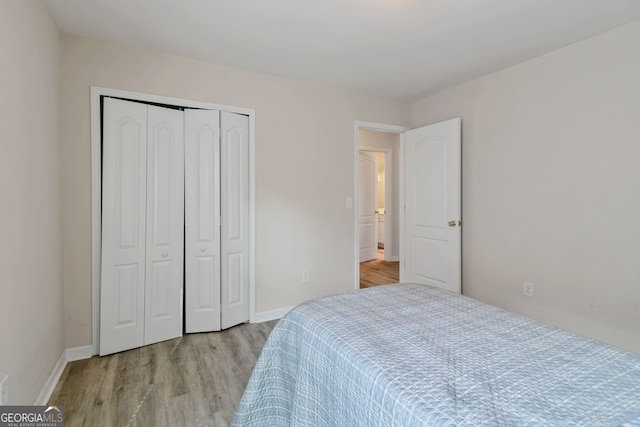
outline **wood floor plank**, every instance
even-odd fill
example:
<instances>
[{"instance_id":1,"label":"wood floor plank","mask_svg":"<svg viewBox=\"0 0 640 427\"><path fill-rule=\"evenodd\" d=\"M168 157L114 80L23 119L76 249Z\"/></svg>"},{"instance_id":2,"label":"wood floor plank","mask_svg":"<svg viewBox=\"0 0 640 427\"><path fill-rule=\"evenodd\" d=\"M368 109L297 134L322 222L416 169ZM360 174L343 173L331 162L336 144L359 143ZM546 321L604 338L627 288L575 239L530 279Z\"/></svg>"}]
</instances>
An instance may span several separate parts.
<instances>
[{"instance_id":1,"label":"wood floor plank","mask_svg":"<svg viewBox=\"0 0 640 427\"><path fill-rule=\"evenodd\" d=\"M225 426L229 424L264 343L277 321L256 324L243 324L221 332L192 334L156 344L103 357L97 357L68 363L48 402L52 405L63 405L65 409L65 426Z\"/></svg>"},{"instance_id":2,"label":"wood floor plank","mask_svg":"<svg viewBox=\"0 0 640 427\"><path fill-rule=\"evenodd\" d=\"M389 262L381 260L374 260L360 263L360 288L365 288L387 284L399 283L399 262Z\"/></svg>"}]
</instances>

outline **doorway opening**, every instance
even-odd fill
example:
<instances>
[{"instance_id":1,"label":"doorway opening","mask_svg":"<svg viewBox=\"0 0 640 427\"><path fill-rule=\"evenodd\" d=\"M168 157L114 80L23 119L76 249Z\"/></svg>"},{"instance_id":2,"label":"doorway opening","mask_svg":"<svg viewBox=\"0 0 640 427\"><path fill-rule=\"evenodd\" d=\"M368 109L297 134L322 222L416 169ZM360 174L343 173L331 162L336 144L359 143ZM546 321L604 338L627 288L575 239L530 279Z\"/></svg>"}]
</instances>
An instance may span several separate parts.
<instances>
[{"instance_id":1,"label":"doorway opening","mask_svg":"<svg viewBox=\"0 0 640 427\"><path fill-rule=\"evenodd\" d=\"M392 209L385 205L385 258L387 258L388 242L395 240L387 234L391 223L398 219L397 241L399 268L399 281L417 283L438 287L461 293L461 283L461 121L459 117L411 130L403 127L365 122L355 122L354 153L355 196L360 200L360 151L381 151L371 143L361 142L365 131L375 131L371 134L391 133L398 137L397 152L397 191L398 201L393 203ZM361 212L360 203L355 203L355 237L354 288L360 288L360 257L361 241L365 241L364 228L360 226L362 218L366 216L366 211ZM385 176L394 175L386 171ZM391 155L395 152L390 147Z\"/></svg>"},{"instance_id":2,"label":"doorway opening","mask_svg":"<svg viewBox=\"0 0 640 427\"><path fill-rule=\"evenodd\" d=\"M360 231L360 288L389 284L399 282L399 266L398 257L394 255L396 233L393 232L395 228L390 220L390 232L386 232L386 212L394 211L393 171L392 160L397 138L396 134L387 133L367 134L373 131L361 131L361 142L375 140L389 143L391 150L383 151L370 151L361 149L359 153L360 179L360 191L358 197L360 212L360 219L359 223ZM391 181L389 187L391 191L386 190L387 181Z\"/></svg>"},{"instance_id":3,"label":"doorway opening","mask_svg":"<svg viewBox=\"0 0 640 427\"><path fill-rule=\"evenodd\" d=\"M400 248L400 221L401 163L400 134L410 129L405 127L365 122L356 122L354 147L355 155L355 217L356 223L355 250L355 289L399 282Z\"/></svg>"}]
</instances>

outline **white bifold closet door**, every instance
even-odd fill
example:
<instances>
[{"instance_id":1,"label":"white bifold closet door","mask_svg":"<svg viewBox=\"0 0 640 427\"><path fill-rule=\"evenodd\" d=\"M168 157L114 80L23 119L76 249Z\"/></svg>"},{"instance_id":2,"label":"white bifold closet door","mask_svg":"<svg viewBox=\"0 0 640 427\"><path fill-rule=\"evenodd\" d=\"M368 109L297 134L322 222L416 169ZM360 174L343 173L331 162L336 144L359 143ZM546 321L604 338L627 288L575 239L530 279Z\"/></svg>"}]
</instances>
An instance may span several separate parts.
<instances>
[{"instance_id":1,"label":"white bifold closet door","mask_svg":"<svg viewBox=\"0 0 640 427\"><path fill-rule=\"evenodd\" d=\"M186 309L185 328L187 333L220 330L221 321L220 292L220 252L221 248L220 233L220 125L219 111L205 110L185 110L185 205L186 217L185 256L186 276L185 305Z\"/></svg>"},{"instance_id":2,"label":"white bifold closet door","mask_svg":"<svg viewBox=\"0 0 640 427\"><path fill-rule=\"evenodd\" d=\"M225 329L249 320L249 120L248 116L222 111L221 118L221 249L221 328Z\"/></svg>"},{"instance_id":3,"label":"white bifold closet door","mask_svg":"<svg viewBox=\"0 0 640 427\"><path fill-rule=\"evenodd\" d=\"M184 123L182 111L114 99L105 98L103 120L102 243L100 335L100 354L104 355L177 337L182 334L182 314L184 239Z\"/></svg>"},{"instance_id":4,"label":"white bifold closet door","mask_svg":"<svg viewBox=\"0 0 640 427\"><path fill-rule=\"evenodd\" d=\"M109 98L105 98L103 111L102 202L102 251L100 309L100 354L105 355L177 337L182 334L184 320L186 332L218 331L249 320L249 117L244 115L214 110L180 110ZM183 291L186 295L183 314Z\"/></svg>"},{"instance_id":5,"label":"white bifold closet door","mask_svg":"<svg viewBox=\"0 0 640 427\"><path fill-rule=\"evenodd\" d=\"M185 263L186 267L185 328L188 333L220 330L247 321L249 317L249 180L249 124L247 116L222 111L202 110L185 110L185 200L186 224Z\"/></svg>"}]
</instances>

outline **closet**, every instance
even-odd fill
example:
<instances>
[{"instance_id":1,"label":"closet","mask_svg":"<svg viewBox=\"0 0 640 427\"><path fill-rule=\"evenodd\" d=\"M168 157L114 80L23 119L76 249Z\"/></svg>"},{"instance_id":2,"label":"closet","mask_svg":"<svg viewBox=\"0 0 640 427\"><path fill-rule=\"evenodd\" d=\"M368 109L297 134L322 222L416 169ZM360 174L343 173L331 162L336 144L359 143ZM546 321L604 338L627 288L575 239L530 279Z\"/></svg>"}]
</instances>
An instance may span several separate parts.
<instances>
[{"instance_id":1,"label":"closet","mask_svg":"<svg viewBox=\"0 0 640 427\"><path fill-rule=\"evenodd\" d=\"M199 332L220 330L248 320L249 245L248 116L216 110L174 108L106 97L103 101L102 130L102 233L100 299L100 354L105 355L177 337L185 332Z\"/></svg>"}]
</instances>

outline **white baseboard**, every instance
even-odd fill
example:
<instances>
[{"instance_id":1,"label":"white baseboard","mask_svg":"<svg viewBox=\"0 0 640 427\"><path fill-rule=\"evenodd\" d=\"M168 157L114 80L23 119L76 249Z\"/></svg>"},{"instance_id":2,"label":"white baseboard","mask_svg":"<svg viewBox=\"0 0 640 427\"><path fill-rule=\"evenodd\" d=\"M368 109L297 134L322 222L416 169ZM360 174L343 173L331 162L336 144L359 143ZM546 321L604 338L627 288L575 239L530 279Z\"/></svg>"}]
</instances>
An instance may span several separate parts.
<instances>
[{"instance_id":1,"label":"white baseboard","mask_svg":"<svg viewBox=\"0 0 640 427\"><path fill-rule=\"evenodd\" d=\"M77 347L64 350L46 382L42 390L35 403L35 405L46 405L58 382L68 362L78 360L89 358L92 356L92 345L87 346Z\"/></svg>"},{"instance_id":2,"label":"white baseboard","mask_svg":"<svg viewBox=\"0 0 640 427\"><path fill-rule=\"evenodd\" d=\"M255 323L260 323L273 320L279 319L289 312L293 307L284 307L282 308L266 311L256 313L254 319Z\"/></svg>"},{"instance_id":3,"label":"white baseboard","mask_svg":"<svg viewBox=\"0 0 640 427\"><path fill-rule=\"evenodd\" d=\"M59 359L50 375L47 380L42 390L35 403L35 405L46 405L57 383L63 372L67 362L65 356L65 351L63 351Z\"/></svg>"},{"instance_id":4,"label":"white baseboard","mask_svg":"<svg viewBox=\"0 0 640 427\"><path fill-rule=\"evenodd\" d=\"M36 400L35 405L46 405L58 382L68 362L86 359L92 357L93 353L93 349L92 345L69 348L64 350L42 389L40 394ZM294 307L286 307L282 308L256 313L255 318L255 324L282 318L285 314Z\"/></svg>"},{"instance_id":5,"label":"white baseboard","mask_svg":"<svg viewBox=\"0 0 640 427\"><path fill-rule=\"evenodd\" d=\"M92 345L83 346L66 349L65 352L66 361L69 362L79 360L87 359L93 356L92 349Z\"/></svg>"}]
</instances>

